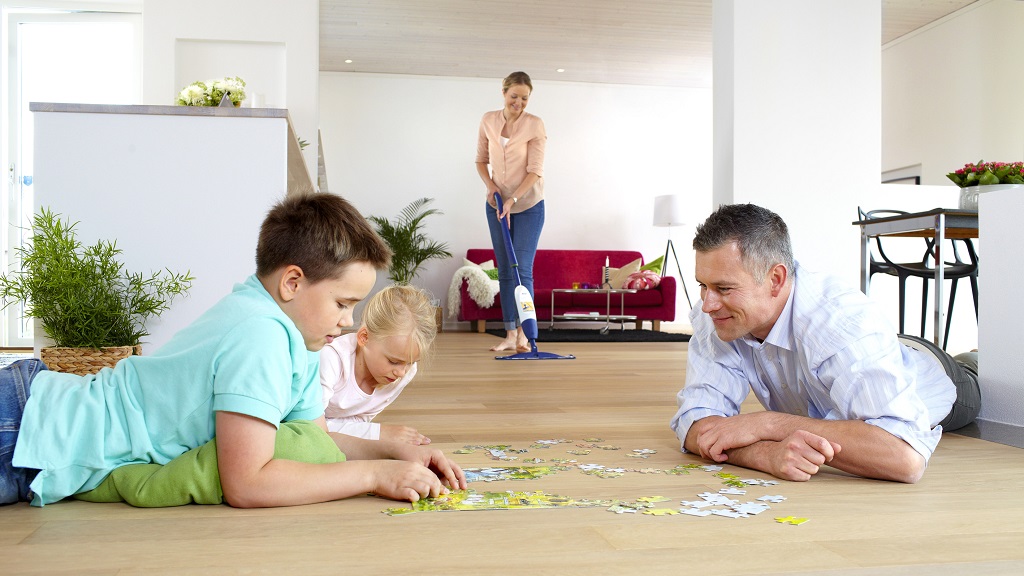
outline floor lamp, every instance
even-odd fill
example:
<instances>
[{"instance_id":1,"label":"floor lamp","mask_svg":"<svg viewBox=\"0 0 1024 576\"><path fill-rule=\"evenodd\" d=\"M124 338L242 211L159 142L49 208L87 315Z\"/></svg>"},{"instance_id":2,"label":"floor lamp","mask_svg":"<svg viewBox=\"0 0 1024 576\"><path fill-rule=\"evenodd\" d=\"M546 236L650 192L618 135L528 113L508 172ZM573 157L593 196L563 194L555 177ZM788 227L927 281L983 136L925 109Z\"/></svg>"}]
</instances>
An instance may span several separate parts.
<instances>
[{"instance_id":1,"label":"floor lamp","mask_svg":"<svg viewBox=\"0 0 1024 576\"><path fill-rule=\"evenodd\" d=\"M682 196L676 195L662 195L655 197L653 223L655 227L676 227L684 225L683 214L684 208ZM669 252L671 252L677 268L677 272L689 306L693 308L688 292L671 236L670 230L662 263L661 275L664 276L668 269L668 262Z\"/></svg>"}]
</instances>

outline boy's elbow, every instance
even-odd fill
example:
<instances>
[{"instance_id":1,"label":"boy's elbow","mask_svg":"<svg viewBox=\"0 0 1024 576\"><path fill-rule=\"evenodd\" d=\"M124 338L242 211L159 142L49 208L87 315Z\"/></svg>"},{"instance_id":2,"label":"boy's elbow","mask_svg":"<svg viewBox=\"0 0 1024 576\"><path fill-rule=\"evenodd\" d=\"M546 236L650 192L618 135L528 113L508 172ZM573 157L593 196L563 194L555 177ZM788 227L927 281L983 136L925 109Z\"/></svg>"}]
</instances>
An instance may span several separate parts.
<instances>
[{"instance_id":1,"label":"boy's elbow","mask_svg":"<svg viewBox=\"0 0 1024 576\"><path fill-rule=\"evenodd\" d=\"M258 508L267 507L273 505L264 501L252 488L230 483L223 483L222 487L224 503L232 507L239 508Z\"/></svg>"},{"instance_id":2,"label":"boy's elbow","mask_svg":"<svg viewBox=\"0 0 1024 576\"><path fill-rule=\"evenodd\" d=\"M240 492L245 492L243 491L232 491L224 490L224 502L231 507L240 508L255 508L262 507L254 501L254 499Z\"/></svg>"}]
</instances>

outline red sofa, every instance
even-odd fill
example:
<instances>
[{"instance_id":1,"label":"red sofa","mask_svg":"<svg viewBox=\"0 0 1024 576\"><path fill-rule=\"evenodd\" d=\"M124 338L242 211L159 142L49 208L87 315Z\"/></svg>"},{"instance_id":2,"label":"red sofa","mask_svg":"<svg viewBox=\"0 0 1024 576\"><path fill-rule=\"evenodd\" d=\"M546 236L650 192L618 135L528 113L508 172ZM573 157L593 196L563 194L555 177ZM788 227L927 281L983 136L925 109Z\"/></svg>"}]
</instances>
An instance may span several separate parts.
<instances>
[{"instance_id":1,"label":"red sofa","mask_svg":"<svg viewBox=\"0 0 1024 576\"><path fill-rule=\"evenodd\" d=\"M534 264L534 299L538 320L542 327L547 327L542 321L550 321L552 289L571 288L574 282L600 285L606 256L612 268L622 267L643 256L637 251L567 250L542 250L537 251ZM661 321L675 320L676 280L672 276L663 277L658 287L625 295L625 315L636 316L636 328L641 328L644 321L651 321L653 330L659 330ZM466 281L461 284L459 320L475 323L478 332L484 332L486 321L502 321L500 295L496 297L490 308L480 308L469 295ZM554 315L577 312L582 313L605 310L607 296L597 293L556 293ZM495 259L493 249L468 249L466 260L479 264ZM612 295L612 314L617 314L619 309L619 297Z\"/></svg>"}]
</instances>

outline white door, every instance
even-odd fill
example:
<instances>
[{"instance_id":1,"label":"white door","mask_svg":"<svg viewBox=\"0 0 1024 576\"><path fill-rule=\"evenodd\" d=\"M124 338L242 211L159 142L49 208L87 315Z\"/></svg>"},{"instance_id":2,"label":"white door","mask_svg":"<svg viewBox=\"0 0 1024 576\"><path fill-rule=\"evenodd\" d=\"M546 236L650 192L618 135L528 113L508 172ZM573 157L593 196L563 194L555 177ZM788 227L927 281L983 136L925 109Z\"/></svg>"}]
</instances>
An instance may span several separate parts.
<instances>
[{"instance_id":1,"label":"white door","mask_svg":"<svg viewBox=\"0 0 1024 576\"><path fill-rule=\"evenodd\" d=\"M52 102L106 104L140 104L142 91L142 15L131 13L20 13L5 10L3 75L6 80L2 108L4 135L2 142L2 164L5 168L0 205L0 239L2 243L2 271L9 273L19 270L18 250L29 237L32 217L34 154L46 154L34 149L33 125L29 102ZM33 328L31 320L23 318L24 304L12 302L3 312L4 328L0 337L0 346L32 346Z\"/></svg>"}]
</instances>

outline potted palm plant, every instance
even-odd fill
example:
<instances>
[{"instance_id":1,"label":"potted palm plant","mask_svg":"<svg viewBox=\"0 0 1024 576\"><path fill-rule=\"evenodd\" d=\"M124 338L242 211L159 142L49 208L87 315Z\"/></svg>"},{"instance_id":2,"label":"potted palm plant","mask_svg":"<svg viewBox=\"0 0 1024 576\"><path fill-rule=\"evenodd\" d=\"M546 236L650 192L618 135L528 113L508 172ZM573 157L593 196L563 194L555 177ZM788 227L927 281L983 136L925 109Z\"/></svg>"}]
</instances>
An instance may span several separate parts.
<instances>
[{"instance_id":1,"label":"potted palm plant","mask_svg":"<svg viewBox=\"0 0 1024 576\"><path fill-rule=\"evenodd\" d=\"M112 366L120 359L141 351L141 339L148 335L145 322L167 310L174 297L187 294L193 280L189 272L182 274L164 270L147 275L128 272L119 260L122 250L113 242L101 240L91 247L85 247L77 240L76 225L43 207L33 218L33 237L26 245L16 250L21 262L21 270L0 276L0 297L6 307L16 302L25 302L25 316L38 319L45 334L54 341L54 346L41 349L41 359L52 370L82 374L93 373L105 366Z\"/></svg>"},{"instance_id":2,"label":"potted palm plant","mask_svg":"<svg viewBox=\"0 0 1024 576\"><path fill-rule=\"evenodd\" d=\"M424 218L436 214L443 214L440 210L426 207L434 200L430 198L421 198L412 202L401 211L397 219L393 222L384 217L372 216L367 217L375 226L378 233L390 247L393 253L389 274L389 278L396 284L409 284L415 278L424 262L431 259L448 258L453 255L447 250L447 244L429 239L422 230Z\"/></svg>"},{"instance_id":3,"label":"potted palm plant","mask_svg":"<svg viewBox=\"0 0 1024 576\"><path fill-rule=\"evenodd\" d=\"M444 214L439 210L427 207L434 199L425 197L413 201L403 209L395 221L379 216L367 217L375 226L378 233L391 249L393 253L388 277L396 284L409 284L415 278L424 262L431 259L449 258L453 255L448 250L447 244L429 239L423 231L423 220L429 216ZM439 301L436 303L436 326L441 330L443 313Z\"/></svg>"}]
</instances>

